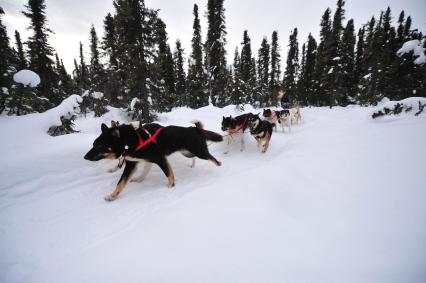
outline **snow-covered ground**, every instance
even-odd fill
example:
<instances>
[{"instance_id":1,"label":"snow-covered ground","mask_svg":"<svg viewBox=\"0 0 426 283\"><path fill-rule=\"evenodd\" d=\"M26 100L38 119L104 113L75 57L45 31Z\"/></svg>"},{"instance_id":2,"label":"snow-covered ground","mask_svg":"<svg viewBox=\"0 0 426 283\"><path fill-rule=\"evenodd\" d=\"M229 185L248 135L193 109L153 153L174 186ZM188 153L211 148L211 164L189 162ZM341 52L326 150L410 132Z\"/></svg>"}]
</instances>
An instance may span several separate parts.
<instances>
[{"instance_id":1,"label":"snow-covered ground","mask_svg":"<svg viewBox=\"0 0 426 283\"><path fill-rule=\"evenodd\" d=\"M101 122L109 123L111 119L127 121L119 110L113 109L102 118L77 119L76 128L82 132L54 138L45 134L45 113L18 117L0 117L0 262L0 282L328 282L426 282L426 115L404 114L372 120L373 108L349 107L345 108L302 108L303 123L291 129L291 133L274 133L268 152L262 155L257 149L253 138L246 136L246 151L240 152L238 143L233 144L229 155L224 155L225 143L210 145L210 151L224 164L217 168L209 162L198 160L195 168L189 168L190 160L176 154L170 157L176 179L176 188L167 188L167 178L155 167L143 183L130 183L117 200L109 203L102 198L112 192L121 172L107 173L117 162L113 161L87 162L83 157L100 131ZM220 123L223 115L235 114L232 107L221 109L210 106L195 111L181 108L159 116L161 124L189 125L193 118L202 119L206 128L220 132Z\"/></svg>"}]
</instances>

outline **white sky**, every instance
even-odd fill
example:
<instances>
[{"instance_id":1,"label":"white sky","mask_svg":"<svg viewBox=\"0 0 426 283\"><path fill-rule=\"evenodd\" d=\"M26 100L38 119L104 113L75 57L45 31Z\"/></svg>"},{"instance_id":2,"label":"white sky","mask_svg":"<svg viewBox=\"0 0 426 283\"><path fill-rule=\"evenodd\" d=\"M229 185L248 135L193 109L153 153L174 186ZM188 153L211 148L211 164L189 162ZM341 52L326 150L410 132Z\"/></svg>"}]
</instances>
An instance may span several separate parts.
<instances>
[{"instance_id":1,"label":"white sky","mask_svg":"<svg viewBox=\"0 0 426 283\"><path fill-rule=\"evenodd\" d=\"M227 30L227 39L228 63L232 63L235 47L240 45L243 35L243 31L247 29L252 42L252 52L257 55L257 51L263 37L267 35L269 42L273 29L278 31L280 41L282 60L286 58L288 37L293 28L297 27L299 31L298 41L301 46L311 31L317 40L320 20L325 9L329 7L334 11L337 0L226 0L224 4ZM87 59L89 58L88 47L89 30L93 22L100 38L103 34L103 19L108 12L113 12L112 0L46 0L48 26L56 33L51 35L50 42L63 60L69 72L73 70L73 59L78 57L79 49L79 41L83 42ZM207 25L205 16L207 0L145 0L146 6L152 8L160 9L160 17L166 22L170 46L174 49L176 38L180 39L185 49L185 57L189 56L192 33L193 16L192 11L194 2L198 4L204 42ZM385 10L388 5L391 7L394 23L402 9L413 18L413 28L417 28L426 33L426 0L346 0L345 13L346 21L353 17L357 29L368 21L372 15L378 16L381 10ZM14 31L16 28L24 39L30 34L26 29L30 22L19 12L25 9L26 0L0 0L0 4L6 12L3 20L8 29L8 34L14 43Z\"/></svg>"}]
</instances>

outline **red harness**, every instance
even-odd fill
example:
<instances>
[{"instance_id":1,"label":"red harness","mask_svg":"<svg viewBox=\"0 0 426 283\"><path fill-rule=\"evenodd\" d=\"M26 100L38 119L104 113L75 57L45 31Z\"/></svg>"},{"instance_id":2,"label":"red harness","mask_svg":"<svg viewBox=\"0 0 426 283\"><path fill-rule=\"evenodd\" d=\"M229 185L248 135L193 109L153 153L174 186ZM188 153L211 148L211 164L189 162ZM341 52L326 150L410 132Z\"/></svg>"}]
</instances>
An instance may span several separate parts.
<instances>
[{"instance_id":1,"label":"red harness","mask_svg":"<svg viewBox=\"0 0 426 283\"><path fill-rule=\"evenodd\" d=\"M144 147L148 144L152 142L155 143L157 143L156 138L157 136L163 128L161 128L157 129L153 135L152 135L144 128L141 129L146 132L149 136L150 137L146 140L144 142L139 134L138 129L136 129L136 132L138 136L139 140L138 146L136 147L135 152L138 151Z\"/></svg>"},{"instance_id":2,"label":"red harness","mask_svg":"<svg viewBox=\"0 0 426 283\"><path fill-rule=\"evenodd\" d=\"M238 129L229 131L228 129L228 133L230 134L226 135L224 136L231 136L232 139L232 135L237 133L247 125L248 118L249 116L247 115L244 121L240 126Z\"/></svg>"}]
</instances>

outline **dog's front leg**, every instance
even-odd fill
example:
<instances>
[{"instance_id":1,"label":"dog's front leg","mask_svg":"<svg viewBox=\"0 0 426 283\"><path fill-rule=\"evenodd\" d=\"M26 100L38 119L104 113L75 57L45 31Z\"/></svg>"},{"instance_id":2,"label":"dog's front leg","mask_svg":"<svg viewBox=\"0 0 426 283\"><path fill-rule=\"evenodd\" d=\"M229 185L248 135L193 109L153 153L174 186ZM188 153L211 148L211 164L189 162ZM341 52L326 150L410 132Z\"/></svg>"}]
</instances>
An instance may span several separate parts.
<instances>
[{"instance_id":1,"label":"dog's front leg","mask_svg":"<svg viewBox=\"0 0 426 283\"><path fill-rule=\"evenodd\" d=\"M240 150L241 152L244 151L245 147L244 134L244 132L242 132L241 135L241 149Z\"/></svg>"},{"instance_id":2,"label":"dog's front leg","mask_svg":"<svg viewBox=\"0 0 426 283\"><path fill-rule=\"evenodd\" d=\"M269 134L266 138L265 143L263 146L262 154L263 152L264 154L267 150L269 145L270 138L270 135Z\"/></svg>"},{"instance_id":3,"label":"dog's front leg","mask_svg":"<svg viewBox=\"0 0 426 283\"><path fill-rule=\"evenodd\" d=\"M107 201L114 201L123 190L136 168L137 162L130 161L126 161L126 165L124 169L123 173L117 185L115 190L109 195L105 197L106 202Z\"/></svg>"},{"instance_id":4,"label":"dog's front leg","mask_svg":"<svg viewBox=\"0 0 426 283\"><path fill-rule=\"evenodd\" d=\"M168 188L173 187L175 186L175 182L174 175L173 171L166 157L162 157L156 162L155 162L161 169L167 177L168 179Z\"/></svg>"},{"instance_id":5,"label":"dog's front leg","mask_svg":"<svg viewBox=\"0 0 426 283\"><path fill-rule=\"evenodd\" d=\"M142 182L146 177L149 173L152 167L152 163L147 161L146 161L144 165L143 171L141 175L133 178L129 181L134 182Z\"/></svg>"},{"instance_id":6,"label":"dog's front leg","mask_svg":"<svg viewBox=\"0 0 426 283\"><path fill-rule=\"evenodd\" d=\"M108 170L109 174L110 173L116 172L119 169L121 169L124 163L125 159L122 157L120 157L118 163L115 167Z\"/></svg>"}]
</instances>

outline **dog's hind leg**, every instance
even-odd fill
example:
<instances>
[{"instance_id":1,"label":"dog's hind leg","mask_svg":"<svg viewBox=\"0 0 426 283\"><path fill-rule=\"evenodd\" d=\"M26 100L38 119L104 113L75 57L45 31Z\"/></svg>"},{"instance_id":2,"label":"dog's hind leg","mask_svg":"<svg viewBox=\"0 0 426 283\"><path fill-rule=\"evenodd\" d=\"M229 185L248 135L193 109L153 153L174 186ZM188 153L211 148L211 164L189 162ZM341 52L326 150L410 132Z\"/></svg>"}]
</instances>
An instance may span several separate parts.
<instances>
[{"instance_id":1,"label":"dog's hind leg","mask_svg":"<svg viewBox=\"0 0 426 283\"><path fill-rule=\"evenodd\" d=\"M165 156L163 157L159 157L159 160L154 161L161 169L167 177L168 179L168 188L173 187L175 186L175 182L174 175L173 171L168 161Z\"/></svg>"},{"instance_id":2,"label":"dog's hind leg","mask_svg":"<svg viewBox=\"0 0 426 283\"><path fill-rule=\"evenodd\" d=\"M147 161L146 161L144 165L143 171L141 175L134 177L129 181L131 182L142 182L146 177L149 173L152 167L152 163Z\"/></svg>"},{"instance_id":3,"label":"dog's hind leg","mask_svg":"<svg viewBox=\"0 0 426 283\"><path fill-rule=\"evenodd\" d=\"M127 161L126 160L126 165L124 169L123 173L117 185L115 190L109 195L105 197L106 202L107 201L112 201L116 199L121 192L122 192L136 168L137 162Z\"/></svg>"}]
</instances>

